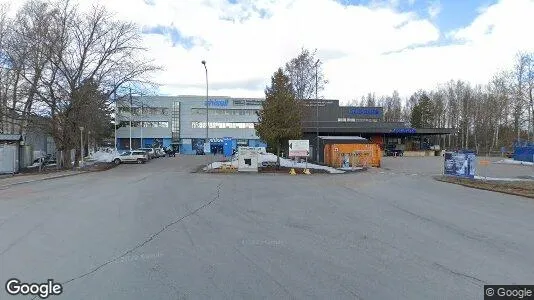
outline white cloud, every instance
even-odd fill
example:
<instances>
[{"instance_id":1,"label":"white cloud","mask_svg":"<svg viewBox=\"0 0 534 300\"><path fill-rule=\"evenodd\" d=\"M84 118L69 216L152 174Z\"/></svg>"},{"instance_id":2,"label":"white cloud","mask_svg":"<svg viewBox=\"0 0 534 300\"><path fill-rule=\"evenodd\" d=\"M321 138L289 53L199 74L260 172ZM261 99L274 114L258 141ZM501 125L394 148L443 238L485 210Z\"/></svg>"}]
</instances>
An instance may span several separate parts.
<instances>
[{"instance_id":1,"label":"white cloud","mask_svg":"<svg viewBox=\"0 0 534 300\"><path fill-rule=\"evenodd\" d=\"M439 14L440 13L442 8L440 2L438 1L433 1L428 8L428 13L431 19L435 19Z\"/></svg>"},{"instance_id":2,"label":"white cloud","mask_svg":"<svg viewBox=\"0 0 534 300\"><path fill-rule=\"evenodd\" d=\"M477 83L484 83L499 69L511 65L515 53L520 50L534 51L534 39L528 38L529 28L525 25L534 13L534 2L529 0L504 0L481 11L479 16L467 27L444 34L433 24L432 20L419 17L414 13L401 13L394 6L400 2L387 0L388 5L367 7L361 6L344 6L335 0L241 0L235 6L226 0L152 0L153 5L147 4L145 0L77 0L85 5L96 1L117 12L119 18L135 21L141 26L174 26L183 36L199 38L206 42L206 47L199 43L189 50L179 45L174 47L171 38L155 34L146 34L144 42L157 62L166 67L166 71L156 75L155 80L162 84L161 91L167 94L204 94L205 74L200 60L207 60L210 85L220 89L210 89L210 94L231 96L262 97L264 88L273 72L298 53L301 47L317 48L319 56L324 62L325 73L330 82L323 93L325 97L348 101L370 92L389 95L395 88L403 95L408 95L420 88L433 88L439 83L452 79L462 79ZM446 36L461 44L449 45L435 44ZM430 5L428 15L438 15L440 6ZM263 86L256 84L263 79ZM269 17L261 19L262 13Z\"/></svg>"}]
</instances>

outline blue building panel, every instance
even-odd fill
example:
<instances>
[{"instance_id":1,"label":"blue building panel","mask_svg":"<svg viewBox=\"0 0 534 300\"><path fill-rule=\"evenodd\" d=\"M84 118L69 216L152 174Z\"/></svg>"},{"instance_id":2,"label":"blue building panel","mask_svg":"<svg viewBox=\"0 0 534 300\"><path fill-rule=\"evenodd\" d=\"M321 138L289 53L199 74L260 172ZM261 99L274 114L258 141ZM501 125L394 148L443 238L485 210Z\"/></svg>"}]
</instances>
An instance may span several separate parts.
<instances>
[{"instance_id":1,"label":"blue building panel","mask_svg":"<svg viewBox=\"0 0 534 300\"><path fill-rule=\"evenodd\" d=\"M196 151L193 151L193 149L192 144L181 144L179 150L180 154L196 154Z\"/></svg>"}]
</instances>

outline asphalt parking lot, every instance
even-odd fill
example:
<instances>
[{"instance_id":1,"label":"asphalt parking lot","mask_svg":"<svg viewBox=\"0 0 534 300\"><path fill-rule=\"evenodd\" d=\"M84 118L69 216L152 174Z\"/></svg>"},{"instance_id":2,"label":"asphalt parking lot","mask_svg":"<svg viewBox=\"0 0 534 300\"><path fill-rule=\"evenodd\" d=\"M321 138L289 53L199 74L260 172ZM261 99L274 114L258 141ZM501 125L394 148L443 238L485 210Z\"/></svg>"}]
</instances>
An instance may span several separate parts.
<instances>
[{"instance_id":1,"label":"asphalt parking lot","mask_svg":"<svg viewBox=\"0 0 534 300\"><path fill-rule=\"evenodd\" d=\"M443 157L384 157L381 171L386 172L409 175L413 174L432 175L442 174L443 170ZM496 178L520 178L526 176L534 176L534 166L516 165L497 163L505 158L497 157L477 157L476 174L480 176L484 176ZM490 164L486 166L479 163L483 160L490 160Z\"/></svg>"},{"instance_id":2,"label":"asphalt parking lot","mask_svg":"<svg viewBox=\"0 0 534 300\"><path fill-rule=\"evenodd\" d=\"M334 175L291 176L282 174L210 174L191 173L210 158L202 156L178 156L153 160L144 165L121 165L112 170L14 186L0 191L0 282L15 277L27 282L42 282L49 278L65 284L63 294L49 299L311 299L482 299L484 284L522 284L534 282L534 242L530 237L534 229L534 202L530 199L490 192L435 181L429 176L441 173L440 158L384 158L383 168L361 173ZM0 299L10 299L6 292L0 291Z\"/></svg>"}]
</instances>

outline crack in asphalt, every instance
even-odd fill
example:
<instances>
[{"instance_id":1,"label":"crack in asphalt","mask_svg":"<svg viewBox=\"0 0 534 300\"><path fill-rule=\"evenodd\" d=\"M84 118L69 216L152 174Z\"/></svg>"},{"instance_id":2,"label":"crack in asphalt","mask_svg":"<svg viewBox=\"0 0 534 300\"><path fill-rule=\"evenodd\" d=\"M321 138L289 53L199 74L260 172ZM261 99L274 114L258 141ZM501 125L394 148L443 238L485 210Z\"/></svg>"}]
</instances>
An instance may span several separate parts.
<instances>
[{"instance_id":1,"label":"crack in asphalt","mask_svg":"<svg viewBox=\"0 0 534 300\"><path fill-rule=\"evenodd\" d=\"M195 214L201 210L209 206L213 203L220 198L222 183L217 184L217 192L216 196L209 201L194 210L171 222L167 224L159 231L154 233L149 237L138 244L132 248L126 251L122 254L99 265L95 267L89 271L77 276L63 282L62 285L66 285L70 283L83 278L96 272L100 270L106 266L113 263L137 250L143 247L167 230L171 227L181 222L187 218ZM35 299L39 296L31 298Z\"/></svg>"},{"instance_id":2,"label":"crack in asphalt","mask_svg":"<svg viewBox=\"0 0 534 300\"><path fill-rule=\"evenodd\" d=\"M455 275L476 281L478 286L481 286L488 283L475 277L467 274L455 271L445 266L438 263L434 263L434 265L443 270Z\"/></svg>"}]
</instances>

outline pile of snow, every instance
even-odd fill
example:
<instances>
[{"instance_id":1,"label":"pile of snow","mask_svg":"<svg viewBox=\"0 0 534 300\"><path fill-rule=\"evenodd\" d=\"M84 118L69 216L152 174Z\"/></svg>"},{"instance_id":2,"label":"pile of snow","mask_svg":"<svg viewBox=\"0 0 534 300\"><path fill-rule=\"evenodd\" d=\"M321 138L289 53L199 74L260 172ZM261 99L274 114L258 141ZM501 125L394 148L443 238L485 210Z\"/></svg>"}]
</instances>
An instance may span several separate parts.
<instances>
[{"instance_id":1,"label":"pile of snow","mask_svg":"<svg viewBox=\"0 0 534 300\"><path fill-rule=\"evenodd\" d=\"M498 178L479 176L475 176L474 179L480 180L497 181L533 181L532 179L516 178Z\"/></svg>"},{"instance_id":2,"label":"pile of snow","mask_svg":"<svg viewBox=\"0 0 534 300\"><path fill-rule=\"evenodd\" d=\"M508 164L519 165L534 166L534 163L532 162L518 161L511 159L506 159L495 162L495 163L502 164Z\"/></svg>"},{"instance_id":3,"label":"pile of snow","mask_svg":"<svg viewBox=\"0 0 534 300\"><path fill-rule=\"evenodd\" d=\"M113 150L107 151L99 150L92 154L89 158L90 160L98 162L112 162L114 158L121 154L117 151Z\"/></svg>"},{"instance_id":4,"label":"pile of snow","mask_svg":"<svg viewBox=\"0 0 534 300\"><path fill-rule=\"evenodd\" d=\"M317 169L325 170L332 174L341 174L346 172L331 167L318 165L310 163L306 164L305 162L298 162L288 159L280 158L280 165L283 167L296 168L300 168ZM210 164L203 170L210 169L218 169L225 165L231 166L238 167L238 159L237 154L232 161L226 162L215 162ZM264 154L260 154L258 160L258 167L261 167L264 162L277 162L277 155L270 153L266 153Z\"/></svg>"}]
</instances>

